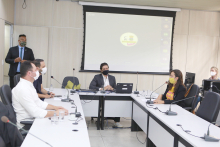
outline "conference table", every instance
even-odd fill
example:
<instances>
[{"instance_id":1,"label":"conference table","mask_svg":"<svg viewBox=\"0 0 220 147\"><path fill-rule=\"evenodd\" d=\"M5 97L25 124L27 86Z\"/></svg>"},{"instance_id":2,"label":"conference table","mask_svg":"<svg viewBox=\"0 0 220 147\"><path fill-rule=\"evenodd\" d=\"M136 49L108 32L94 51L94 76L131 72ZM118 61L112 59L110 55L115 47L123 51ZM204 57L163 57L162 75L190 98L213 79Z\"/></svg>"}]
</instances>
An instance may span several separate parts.
<instances>
[{"instance_id":1,"label":"conference table","mask_svg":"<svg viewBox=\"0 0 220 147\"><path fill-rule=\"evenodd\" d=\"M177 116L169 116L164 113L169 109L170 105L162 104L155 104L152 106L147 105L145 96L141 94L126 94L106 93L104 94L99 92L95 93L82 92L70 94L70 98L73 99L78 108L78 112L81 112L83 118L86 117L97 117L97 129L104 129L103 123L105 117L131 117L131 131L144 131L146 134L147 143L146 144L147 147L155 146L160 147L208 147L206 146L215 147L220 147L220 142L207 142L203 139L192 136L184 131L182 130L190 130L190 133L199 137L203 137L207 130L210 123L180 107L177 105L172 105L172 111L177 112ZM56 126L52 126L47 118L43 119L35 119L34 123L30 130L31 133L41 136L49 143L54 144L54 146L62 145L64 143L68 146L90 146L86 123L84 119L78 123L80 125L75 126L69 121L61 122ZM63 106L69 110L69 112L73 112L76 110L71 107L71 103L65 102L61 102L61 99L57 98L53 98L45 100L50 104ZM220 138L220 128L214 125L210 125L210 135ZM36 139L29 135L28 134L21 147L30 146L31 142L36 142ZM62 89L54 89L55 94L61 94L66 91ZM72 129L78 129L78 132L72 132ZM38 141L41 145L46 147L47 145ZM181 124L182 128L176 125ZM61 143L58 145L57 142Z\"/></svg>"},{"instance_id":2,"label":"conference table","mask_svg":"<svg viewBox=\"0 0 220 147\"><path fill-rule=\"evenodd\" d=\"M75 95L70 95L70 98L75 101L74 102L77 107L77 111L82 113L81 114L82 120L79 121L77 126L72 124L76 121L70 121L69 119L69 115L64 117L64 121L60 122L59 121L57 125L55 124L51 124L51 120L47 118L37 118L35 119L33 124L29 131L36 136L42 139L50 144L54 147L72 147L77 146L86 147L90 147L90 142L86 123L85 118L79 97L76 93ZM21 147L49 147L48 145L32 136L28 134L25 139ZM67 109L69 113L73 112L74 114L76 108L72 108L74 105L68 102L61 102L61 98L52 98L50 99L45 99L45 101L49 104L51 104L57 106L62 106ZM63 95L63 93L67 90L61 89L57 89L53 91L58 95ZM77 131L72 131L74 130L79 130Z\"/></svg>"}]
</instances>

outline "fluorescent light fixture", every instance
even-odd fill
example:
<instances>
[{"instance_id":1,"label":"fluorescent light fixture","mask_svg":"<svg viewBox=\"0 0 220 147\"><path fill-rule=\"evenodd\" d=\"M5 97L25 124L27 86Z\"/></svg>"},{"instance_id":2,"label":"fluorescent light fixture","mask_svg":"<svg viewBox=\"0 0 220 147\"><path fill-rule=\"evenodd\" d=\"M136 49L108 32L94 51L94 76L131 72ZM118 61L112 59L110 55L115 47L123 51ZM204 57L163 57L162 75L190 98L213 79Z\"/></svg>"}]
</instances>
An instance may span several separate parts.
<instances>
[{"instance_id":1,"label":"fluorescent light fixture","mask_svg":"<svg viewBox=\"0 0 220 147\"><path fill-rule=\"evenodd\" d=\"M143 6L133 5L129 5L117 4L103 3L87 2L79 1L79 4L82 5L97 6L113 7L126 8L130 8L141 9L156 10L172 11L181 11L181 9L179 8L173 8L159 7Z\"/></svg>"}]
</instances>

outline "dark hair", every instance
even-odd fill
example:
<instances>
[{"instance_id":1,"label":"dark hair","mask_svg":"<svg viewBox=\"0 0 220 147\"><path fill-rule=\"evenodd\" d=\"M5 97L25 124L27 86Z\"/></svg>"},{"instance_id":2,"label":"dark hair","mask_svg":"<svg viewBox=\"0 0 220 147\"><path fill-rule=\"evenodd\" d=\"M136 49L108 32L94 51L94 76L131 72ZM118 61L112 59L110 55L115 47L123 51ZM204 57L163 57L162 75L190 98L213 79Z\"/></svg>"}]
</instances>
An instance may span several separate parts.
<instances>
[{"instance_id":1,"label":"dark hair","mask_svg":"<svg viewBox=\"0 0 220 147\"><path fill-rule=\"evenodd\" d=\"M107 63L102 63L100 66L100 70L102 70L102 67L106 65L109 67Z\"/></svg>"},{"instance_id":2,"label":"dark hair","mask_svg":"<svg viewBox=\"0 0 220 147\"><path fill-rule=\"evenodd\" d=\"M170 73L170 75L173 71L175 75L175 77L178 77L178 80L175 85L174 92L178 89L179 85L182 85L186 88L184 84L183 83L183 79L182 72L180 70L176 69L175 70L171 70ZM168 90L171 90L173 86L174 85L169 82L168 85Z\"/></svg>"},{"instance_id":3,"label":"dark hair","mask_svg":"<svg viewBox=\"0 0 220 147\"><path fill-rule=\"evenodd\" d=\"M19 38L22 37L26 37L26 35L25 34L21 34L20 33Z\"/></svg>"},{"instance_id":4,"label":"dark hair","mask_svg":"<svg viewBox=\"0 0 220 147\"><path fill-rule=\"evenodd\" d=\"M26 76L27 72L32 70L33 68L33 67L31 63L33 62L29 61L24 61L26 62L21 63L20 69L20 73L22 78Z\"/></svg>"},{"instance_id":5,"label":"dark hair","mask_svg":"<svg viewBox=\"0 0 220 147\"><path fill-rule=\"evenodd\" d=\"M34 63L36 67L40 67L41 64L39 63L45 61L42 59L36 59L33 61L33 65Z\"/></svg>"}]
</instances>

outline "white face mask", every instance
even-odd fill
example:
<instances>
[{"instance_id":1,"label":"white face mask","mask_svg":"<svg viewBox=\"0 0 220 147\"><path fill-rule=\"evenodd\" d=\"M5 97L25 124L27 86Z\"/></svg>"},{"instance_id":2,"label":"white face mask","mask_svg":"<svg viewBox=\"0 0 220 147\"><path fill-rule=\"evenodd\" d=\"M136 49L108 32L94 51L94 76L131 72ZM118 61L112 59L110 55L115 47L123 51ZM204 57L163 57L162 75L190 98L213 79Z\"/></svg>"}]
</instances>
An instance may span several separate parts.
<instances>
[{"instance_id":1,"label":"white face mask","mask_svg":"<svg viewBox=\"0 0 220 147\"><path fill-rule=\"evenodd\" d=\"M34 80L37 80L39 77L39 71L36 71L36 76L32 78L34 78Z\"/></svg>"},{"instance_id":2,"label":"white face mask","mask_svg":"<svg viewBox=\"0 0 220 147\"><path fill-rule=\"evenodd\" d=\"M210 72L211 76L215 76L216 74L216 72L211 72L213 71Z\"/></svg>"},{"instance_id":3,"label":"white face mask","mask_svg":"<svg viewBox=\"0 0 220 147\"><path fill-rule=\"evenodd\" d=\"M47 67L43 67L45 68L42 68L42 70L41 74L46 74L47 70Z\"/></svg>"}]
</instances>

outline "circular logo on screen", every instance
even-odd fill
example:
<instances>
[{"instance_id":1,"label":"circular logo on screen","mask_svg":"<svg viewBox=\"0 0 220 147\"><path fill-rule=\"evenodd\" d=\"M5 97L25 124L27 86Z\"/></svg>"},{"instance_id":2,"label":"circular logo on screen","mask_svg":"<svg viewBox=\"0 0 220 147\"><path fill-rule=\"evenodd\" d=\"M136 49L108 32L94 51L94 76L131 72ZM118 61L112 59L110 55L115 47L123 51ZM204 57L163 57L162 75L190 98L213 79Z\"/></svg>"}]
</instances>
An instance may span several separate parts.
<instances>
[{"instance_id":1,"label":"circular logo on screen","mask_svg":"<svg viewBox=\"0 0 220 147\"><path fill-rule=\"evenodd\" d=\"M137 44L138 40L137 36L135 34L131 33L127 32L129 33L126 33L122 34L120 38L120 42L125 46L129 46L127 47L133 46Z\"/></svg>"}]
</instances>

